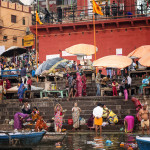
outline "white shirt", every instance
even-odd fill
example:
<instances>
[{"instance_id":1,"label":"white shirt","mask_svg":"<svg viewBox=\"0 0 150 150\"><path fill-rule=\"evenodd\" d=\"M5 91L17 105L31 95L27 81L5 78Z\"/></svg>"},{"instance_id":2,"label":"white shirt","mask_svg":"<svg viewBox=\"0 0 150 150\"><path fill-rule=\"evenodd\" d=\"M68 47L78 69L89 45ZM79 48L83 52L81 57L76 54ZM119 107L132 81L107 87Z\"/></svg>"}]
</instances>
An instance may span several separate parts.
<instances>
[{"instance_id":1,"label":"white shirt","mask_svg":"<svg viewBox=\"0 0 150 150\"><path fill-rule=\"evenodd\" d=\"M130 76L127 77L128 85L131 85L132 80Z\"/></svg>"},{"instance_id":2,"label":"white shirt","mask_svg":"<svg viewBox=\"0 0 150 150\"><path fill-rule=\"evenodd\" d=\"M99 106L98 106L94 108L93 111L93 116L96 117L101 118L103 114L103 108Z\"/></svg>"}]
</instances>

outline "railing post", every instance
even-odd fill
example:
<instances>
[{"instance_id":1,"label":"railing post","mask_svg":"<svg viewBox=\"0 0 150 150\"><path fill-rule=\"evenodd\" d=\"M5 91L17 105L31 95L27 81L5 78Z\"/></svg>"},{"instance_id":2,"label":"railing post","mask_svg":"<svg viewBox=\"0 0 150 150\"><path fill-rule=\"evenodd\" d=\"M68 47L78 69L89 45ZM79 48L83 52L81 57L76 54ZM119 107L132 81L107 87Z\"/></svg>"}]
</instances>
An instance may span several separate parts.
<instances>
[{"instance_id":1,"label":"railing post","mask_svg":"<svg viewBox=\"0 0 150 150\"><path fill-rule=\"evenodd\" d=\"M53 10L52 12L52 25L53 23Z\"/></svg>"},{"instance_id":2,"label":"railing post","mask_svg":"<svg viewBox=\"0 0 150 150\"><path fill-rule=\"evenodd\" d=\"M75 13L74 8L73 6L73 22L75 22L75 18L74 13L75 15L74 11Z\"/></svg>"}]
</instances>

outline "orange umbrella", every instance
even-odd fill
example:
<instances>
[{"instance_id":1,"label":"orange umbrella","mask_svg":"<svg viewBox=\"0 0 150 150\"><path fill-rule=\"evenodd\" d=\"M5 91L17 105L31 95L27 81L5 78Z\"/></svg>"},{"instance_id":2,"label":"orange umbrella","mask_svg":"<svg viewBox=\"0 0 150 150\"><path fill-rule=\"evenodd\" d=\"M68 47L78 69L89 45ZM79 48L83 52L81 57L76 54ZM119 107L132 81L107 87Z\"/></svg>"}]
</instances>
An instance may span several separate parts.
<instances>
[{"instance_id":1,"label":"orange umbrella","mask_svg":"<svg viewBox=\"0 0 150 150\"><path fill-rule=\"evenodd\" d=\"M150 45L144 45L146 46L141 46L136 49L130 53L129 52L128 57L132 57L141 58L149 53L150 53Z\"/></svg>"},{"instance_id":2,"label":"orange umbrella","mask_svg":"<svg viewBox=\"0 0 150 150\"><path fill-rule=\"evenodd\" d=\"M67 52L71 54L82 56L89 56L93 54L95 54L95 46L94 45L84 44L76 44L78 45L74 45L66 49L66 53ZM96 51L98 51L98 49L96 46Z\"/></svg>"},{"instance_id":3,"label":"orange umbrella","mask_svg":"<svg viewBox=\"0 0 150 150\"><path fill-rule=\"evenodd\" d=\"M144 56L140 59L139 58L139 63L143 66L150 67L150 53Z\"/></svg>"},{"instance_id":4,"label":"orange umbrella","mask_svg":"<svg viewBox=\"0 0 150 150\"><path fill-rule=\"evenodd\" d=\"M128 56L113 55L108 55L110 56L106 56L99 59L95 61L94 60L93 66L102 67L104 67L117 68L121 69L131 65L132 61L132 59L127 57Z\"/></svg>"}]
</instances>

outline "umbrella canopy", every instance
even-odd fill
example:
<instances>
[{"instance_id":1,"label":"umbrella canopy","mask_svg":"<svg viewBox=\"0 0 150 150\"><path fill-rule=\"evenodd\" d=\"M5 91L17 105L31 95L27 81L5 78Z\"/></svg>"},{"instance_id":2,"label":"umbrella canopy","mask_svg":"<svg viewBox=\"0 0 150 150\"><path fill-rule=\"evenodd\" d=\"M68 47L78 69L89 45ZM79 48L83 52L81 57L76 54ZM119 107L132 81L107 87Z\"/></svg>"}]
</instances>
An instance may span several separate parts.
<instances>
[{"instance_id":1,"label":"umbrella canopy","mask_svg":"<svg viewBox=\"0 0 150 150\"><path fill-rule=\"evenodd\" d=\"M99 59L95 61L94 60L93 66L102 67L104 67L117 68L121 69L126 67L130 65L131 65L132 61L132 59L127 57L127 56L112 55L109 56L106 56Z\"/></svg>"},{"instance_id":2,"label":"umbrella canopy","mask_svg":"<svg viewBox=\"0 0 150 150\"><path fill-rule=\"evenodd\" d=\"M1 54L1 56L10 57L11 57L23 54L24 53L26 53L27 49L18 47L17 46L13 46L9 48L7 50Z\"/></svg>"},{"instance_id":3,"label":"umbrella canopy","mask_svg":"<svg viewBox=\"0 0 150 150\"><path fill-rule=\"evenodd\" d=\"M42 74L43 71L48 70L47 72L50 72L54 69L66 68L65 67L69 61L70 60L67 60L59 57L57 58L49 59L40 65L36 71L35 74L38 75Z\"/></svg>"},{"instance_id":4,"label":"umbrella canopy","mask_svg":"<svg viewBox=\"0 0 150 150\"><path fill-rule=\"evenodd\" d=\"M139 63L143 66L148 67L150 67L150 53L146 55L139 59Z\"/></svg>"},{"instance_id":5,"label":"umbrella canopy","mask_svg":"<svg viewBox=\"0 0 150 150\"><path fill-rule=\"evenodd\" d=\"M141 58L146 55L150 53L150 45L144 45L146 46L141 46L136 49L130 53L129 52L128 57L137 58Z\"/></svg>"},{"instance_id":6,"label":"umbrella canopy","mask_svg":"<svg viewBox=\"0 0 150 150\"><path fill-rule=\"evenodd\" d=\"M89 56L93 54L95 54L95 46L94 45L84 44L79 44L72 46L66 49L66 52L72 54L82 56ZM98 49L96 46L96 51L98 51Z\"/></svg>"}]
</instances>

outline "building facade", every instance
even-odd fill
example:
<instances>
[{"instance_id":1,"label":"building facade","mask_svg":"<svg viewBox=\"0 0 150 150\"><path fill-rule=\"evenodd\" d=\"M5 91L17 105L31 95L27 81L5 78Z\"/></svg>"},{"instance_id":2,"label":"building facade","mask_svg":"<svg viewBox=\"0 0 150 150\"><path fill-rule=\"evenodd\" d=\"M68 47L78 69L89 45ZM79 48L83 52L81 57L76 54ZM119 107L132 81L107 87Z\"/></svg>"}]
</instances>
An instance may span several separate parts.
<instances>
[{"instance_id":1,"label":"building facade","mask_svg":"<svg viewBox=\"0 0 150 150\"><path fill-rule=\"evenodd\" d=\"M23 38L26 34L27 31L29 31L29 26L32 25L32 18L31 14L30 7L25 6L15 3L13 3L5 1L0 0L0 46L2 46L6 49L5 50L12 46L16 46L23 47Z\"/></svg>"}]
</instances>

